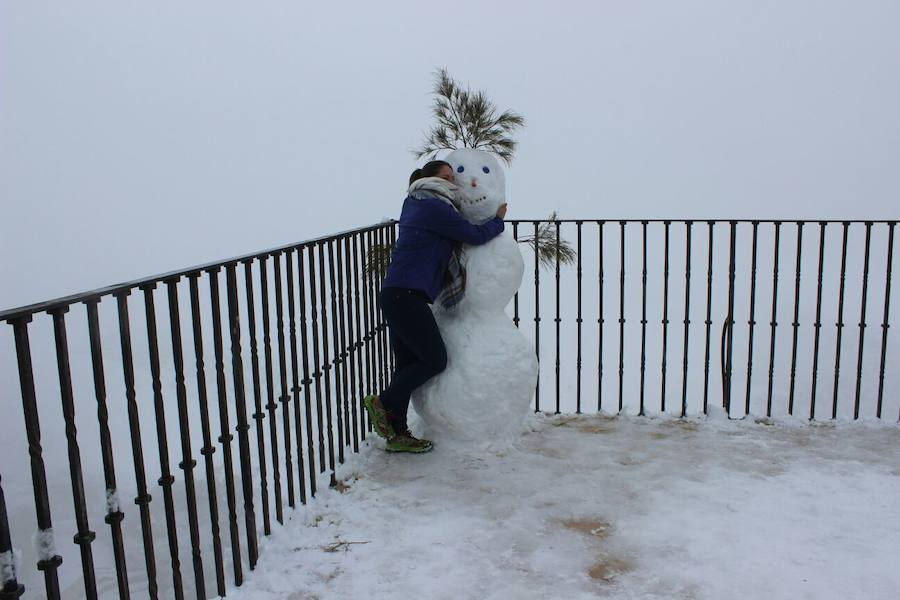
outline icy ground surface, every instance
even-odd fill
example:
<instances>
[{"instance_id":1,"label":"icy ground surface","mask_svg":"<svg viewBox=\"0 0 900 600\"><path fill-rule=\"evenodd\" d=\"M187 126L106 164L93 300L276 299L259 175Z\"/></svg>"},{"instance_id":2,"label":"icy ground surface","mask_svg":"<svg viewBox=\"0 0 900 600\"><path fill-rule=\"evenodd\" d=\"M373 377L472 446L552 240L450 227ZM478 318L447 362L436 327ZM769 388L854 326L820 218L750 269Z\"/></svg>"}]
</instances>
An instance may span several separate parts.
<instances>
[{"instance_id":1,"label":"icy ground surface","mask_svg":"<svg viewBox=\"0 0 900 600\"><path fill-rule=\"evenodd\" d=\"M438 447L428 456L388 455L377 439L339 470L340 490L326 490L263 543L260 563L242 588L228 590L228 597L241 600L382 598L495 599L595 598L897 599L900 595L900 429L894 424L820 425L593 417L536 418L532 430L505 453L483 453L473 449Z\"/></svg>"}]
</instances>

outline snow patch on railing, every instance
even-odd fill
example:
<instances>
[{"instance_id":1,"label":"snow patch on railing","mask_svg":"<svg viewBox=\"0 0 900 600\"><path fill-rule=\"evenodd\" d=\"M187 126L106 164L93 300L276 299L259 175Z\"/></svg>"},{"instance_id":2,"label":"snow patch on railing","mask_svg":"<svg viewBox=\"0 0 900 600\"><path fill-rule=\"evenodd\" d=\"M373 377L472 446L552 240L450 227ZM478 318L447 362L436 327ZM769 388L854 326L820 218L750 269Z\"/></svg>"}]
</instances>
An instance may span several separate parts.
<instances>
[{"instance_id":1,"label":"snow patch on railing","mask_svg":"<svg viewBox=\"0 0 900 600\"><path fill-rule=\"evenodd\" d=\"M52 528L40 530L34 534L33 539L34 544L39 560L50 560L57 554L55 544L54 532Z\"/></svg>"},{"instance_id":2,"label":"snow patch on railing","mask_svg":"<svg viewBox=\"0 0 900 600\"><path fill-rule=\"evenodd\" d=\"M106 498L107 512L111 514L120 512L120 501L117 489L113 488L108 488L106 491Z\"/></svg>"},{"instance_id":3,"label":"snow patch on railing","mask_svg":"<svg viewBox=\"0 0 900 600\"><path fill-rule=\"evenodd\" d=\"M21 552L15 549L0 553L0 583L5 584L10 581L17 580L17 573L19 572L21 563Z\"/></svg>"}]
</instances>

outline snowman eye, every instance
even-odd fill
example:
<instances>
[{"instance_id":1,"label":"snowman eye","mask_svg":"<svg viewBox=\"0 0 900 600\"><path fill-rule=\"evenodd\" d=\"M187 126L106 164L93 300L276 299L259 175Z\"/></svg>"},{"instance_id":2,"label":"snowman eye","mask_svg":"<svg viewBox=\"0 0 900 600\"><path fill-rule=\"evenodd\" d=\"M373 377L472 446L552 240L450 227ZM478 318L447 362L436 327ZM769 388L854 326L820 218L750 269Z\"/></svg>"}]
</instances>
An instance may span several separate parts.
<instances>
[{"instance_id":1,"label":"snowman eye","mask_svg":"<svg viewBox=\"0 0 900 600\"><path fill-rule=\"evenodd\" d=\"M490 169L486 166L485 165L482 169L484 173L488 174L489 172L490 174Z\"/></svg>"},{"instance_id":2,"label":"snowman eye","mask_svg":"<svg viewBox=\"0 0 900 600\"><path fill-rule=\"evenodd\" d=\"M457 169L458 174L459 173L463 173L465 169L464 166L460 165Z\"/></svg>"}]
</instances>

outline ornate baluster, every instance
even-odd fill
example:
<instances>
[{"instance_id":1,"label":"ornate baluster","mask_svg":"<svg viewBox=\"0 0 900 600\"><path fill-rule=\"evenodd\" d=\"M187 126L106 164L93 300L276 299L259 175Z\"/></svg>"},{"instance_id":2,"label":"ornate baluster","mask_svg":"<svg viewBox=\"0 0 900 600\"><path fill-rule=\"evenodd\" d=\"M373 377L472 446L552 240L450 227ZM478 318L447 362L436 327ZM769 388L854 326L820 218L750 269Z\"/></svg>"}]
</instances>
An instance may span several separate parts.
<instances>
[{"instance_id":1,"label":"ornate baluster","mask_svg":"<svg viewBox=\"0 0 900 600\"><path fill-rule=\"evenodd\" d=\"M69 309L68 305L53 309L49 313L53 319L54 333L61 400L67 443L67 450L77 532L74 539L80 550L82 567L82 576L87 598L95 600L98 596L91 544L97 536L90 528L87 511L80 451L77 439L77 429L75 421L75 406L70 365L65 316Z\"/></svg>"},{"instance_id":2,"label":"ornate baluster","mask_svg":"<svg viewBox=\"0 0 900 600\"><path fill-rule=\"evenodd\" d=\"M33 316L29 315L10 321L13 327L25 422L38 528L38 532L35 538L38 557L37 568L44 573L46 595L51 600L58 600L60 596L58 577L58 568L62 563L62 557L56 553L50 508L47 481L42 449L40 425L34 383L28 328Z\"/></svg>"}]
</instances>

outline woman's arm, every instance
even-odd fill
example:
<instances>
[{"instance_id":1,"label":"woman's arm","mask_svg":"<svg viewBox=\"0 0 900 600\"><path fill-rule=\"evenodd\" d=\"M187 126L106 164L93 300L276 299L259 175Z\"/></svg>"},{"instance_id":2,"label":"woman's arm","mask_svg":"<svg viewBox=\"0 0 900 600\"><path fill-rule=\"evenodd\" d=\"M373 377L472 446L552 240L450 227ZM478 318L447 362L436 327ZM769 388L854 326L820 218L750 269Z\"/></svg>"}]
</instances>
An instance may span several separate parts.
<instances>
[{"instance_id":1,"label":"woman's arm","mask_svg":"<svg viewBox=\"0 0 900 600\"><path fill-rule=\"evenodd\" d=\"M476 225L470 222L451 207L437 200L435 210L429 216L428 222L424 226L438 234L449 239L473 245L480 245L486 243L501 233L504 229L504 222L500 215L501 211L505 216L506 204L502 205L496 217L481 225Z\"/></svg>"}]
</instances>

